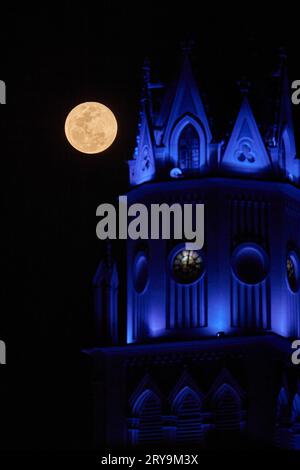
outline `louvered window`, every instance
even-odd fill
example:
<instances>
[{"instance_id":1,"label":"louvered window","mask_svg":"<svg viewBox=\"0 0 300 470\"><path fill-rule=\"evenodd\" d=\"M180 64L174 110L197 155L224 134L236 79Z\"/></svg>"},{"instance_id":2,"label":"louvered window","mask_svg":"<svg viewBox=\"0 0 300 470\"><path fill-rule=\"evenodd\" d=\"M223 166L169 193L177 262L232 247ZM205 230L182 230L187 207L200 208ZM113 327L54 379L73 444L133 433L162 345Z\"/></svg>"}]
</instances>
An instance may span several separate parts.
<instances>
[{"instance_id":1,"label":"louvered window","mask_svg":"<svg viewBox=\"0 0 300 470\"><path fill-rule=\"evenodd\" d=\"M137 439L137 444L142 447L144 446L151 445L159 444L162 439L162 430L161 407L161 403L159 398L151 390L145 390L142 394L136 401L134 408L135 412L134 414L139 418L138 432Z\"/></svg>"},{"instance_id":2,"label":"louvered window","mask_svg":"<svg viewBox=\"0 0 300 470\"><path fill-rule=\"evenodd\" d=\"M215 396L215 418L216 430L221 432L226 431L239 431L241 424L241 408L240 401L239 397L232 387L226 384L225 383L218 391Z\"/></svg>"},{"instance_id":3,"label":"louvered window","mask_svg":"<svg viewBox=\"0 0 300 470\"><path fill-rule=\"evenodd\" d=\"M178 394L176 398L175 411L177 418L177 429L176 440L178 444L184 444L193 445L197 444L203 440L203 429L201 419L201 403L199 398L196 393L188 388L186 388Z\"/></svg>"}]
</instances>

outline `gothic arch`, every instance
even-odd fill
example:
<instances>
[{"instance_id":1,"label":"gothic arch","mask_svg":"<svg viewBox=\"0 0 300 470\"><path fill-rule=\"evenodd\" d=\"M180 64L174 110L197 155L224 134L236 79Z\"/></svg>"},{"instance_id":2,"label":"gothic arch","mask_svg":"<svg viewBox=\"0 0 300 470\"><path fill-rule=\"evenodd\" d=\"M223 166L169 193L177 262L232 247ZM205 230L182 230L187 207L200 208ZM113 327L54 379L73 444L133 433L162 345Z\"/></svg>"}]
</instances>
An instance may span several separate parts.
<instances>
[{"instance_id":1,"label":"gothic arch","mask_svg":"<svg viewBox=\"0 0 300 470\"><path fill-rule=\"evenodd\" d=\"M196 132L198 136L199 140L199 163L196 169L200 169L206 162L206 156L207 148L206 150L207 143L207 139L204 131L200 123L194 118L191 115L187 114L178 120L173 129L170 136L170 142L169 146L170 152L170 158L174 166L177 167L179 166L179 151L178 151L180 136L181 138L182 133L187 126L192 126Z\"/></svg>"},{"instance_id":2,"label":"gothic arch","mask_svg":"<svg viewBox=\"0 0 300 470\"><path fill-rule=\"evenodd\" d=\"M187 170L198 169L200 166L200 141L199 136L194 126L188 123L182 130L178 140L178 167L182 170Z\"/></svg>"},{"instance_id":3,"label":"gothic arch","mask_svg":"<svg viewBox=\"0 0 300 470\"><path fill-rule=\"evenodd\" d=\"M176 440L178 444L188 443L190 445L200 443L203 439L203 431L201 410L202 408L202 402L199 395L194 390L187 386L185 386L178 392L173 401L172 407L173 411L177 418L177 425Z\"/></svg>"},{"instance_id":4,"label":"gothic arch","mask_svg":"<svg viewBox=\"0 0 300 470\"><path fill-rule=\"evenodd\" d=\"M138 446L153 445L160 443L162 439L162 413L161 400L155 392L149 389L147 389L138 395L132 407L132 417L135 418L136 430L136 435L133 443Z\"/></svg>"},{"instance_id":5,"label":"gothic arch","mask_svg":"<svg viewBox=\"0 0 300 470\"><path fill-rule=\"evenodd\" d=\"M176 412L182 412L182 411L189 402L193 405L191 406L195 406L200 409L198 410L200 411L202 407L202 401L198 393L188 386L184 386L177 394L174 399L172 405L172 409Z\"/></svg>"},{"instance_id":6,"label":"gothic arch","mask_svg":"<svg viewBox=\"0 0 300 470\"><path fill-rule=\"evenodd\" d=\"M215 422L216 430L221 432L226 431L239 431L241 427L241 400L239 395L233 387L227 383L223 383L216 391L212 398L212 404L215 415Z\"/></svg>"}]
</instances>

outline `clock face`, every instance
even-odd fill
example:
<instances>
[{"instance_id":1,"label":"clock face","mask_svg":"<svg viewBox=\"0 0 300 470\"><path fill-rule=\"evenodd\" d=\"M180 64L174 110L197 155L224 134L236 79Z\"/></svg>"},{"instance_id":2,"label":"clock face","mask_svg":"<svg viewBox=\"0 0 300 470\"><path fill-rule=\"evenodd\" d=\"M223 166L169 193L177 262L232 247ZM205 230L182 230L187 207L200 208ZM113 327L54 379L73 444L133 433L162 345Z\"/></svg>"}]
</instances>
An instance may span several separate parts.
<instances>
[{"instance_id":1,"label":"clock face","mask_svg":"<svg viewBox=\"0 0 300 470\"><path fill-rule=\"evenodd\" d=\"M188 250L182 250L176 254L175 258L174 258L172 267L174 279L178 282L183 284L187 284L192 283L199 279L203 272L203 259L198 251Z\"/></svg>"}]
</instances>

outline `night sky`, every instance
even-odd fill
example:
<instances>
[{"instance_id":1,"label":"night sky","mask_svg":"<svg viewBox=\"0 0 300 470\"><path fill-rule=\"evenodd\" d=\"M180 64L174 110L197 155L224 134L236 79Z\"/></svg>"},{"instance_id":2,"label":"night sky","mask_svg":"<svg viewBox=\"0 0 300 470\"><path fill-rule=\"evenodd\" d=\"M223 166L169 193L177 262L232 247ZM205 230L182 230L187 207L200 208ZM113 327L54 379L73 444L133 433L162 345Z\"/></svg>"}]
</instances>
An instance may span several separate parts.
<instances>
[{"instance_id":1,"label":"night sky","mask_svg":"<svg viewBox=\"0 0 300 470\"><path fill-rule=\"evenodd\" d=\"M7 448L74 448L88 446L89 435L83 436L82 429L86 414L83 403L86 390L82 390L77 372L80 348L92 344L92 279L103 249L95 234L97 206L126 191L128 179L126 160L130 158L134 149L142 81L142 66L145 56L150 58L153 79L167 82L177 77L182 56L180 42L191 37L196 42L190 57L217 136L230 130L241 98L236 82L245 76L254 82L252 93L262 85L259 97L266 93L264 82L276 68L279 46L287 49L290 81L300 79L299 54L299 15L290 8L285 12L272 10L265 14L251 3L221 10L216 5L209 11L200 7L203 2L185 2L175 7L175 2L130 2L99 1L94 3L82 2L80 7L68 1L59 6L9 7L2 15L0 77L7 85L7 105L0 107L0 133L3 249L2 300L0 319L0 339L6 340L8 365L0 375L9 424L2 441ZM112 147L99 156L85 156L71 147L64 136L64 121L71 108L82 101L100 101L112 109L118 119L119 133ZM300 106L294 107L296 131L300 121ZM261 103L256 98L258 111Z\"/></svg>"}]
</instances>

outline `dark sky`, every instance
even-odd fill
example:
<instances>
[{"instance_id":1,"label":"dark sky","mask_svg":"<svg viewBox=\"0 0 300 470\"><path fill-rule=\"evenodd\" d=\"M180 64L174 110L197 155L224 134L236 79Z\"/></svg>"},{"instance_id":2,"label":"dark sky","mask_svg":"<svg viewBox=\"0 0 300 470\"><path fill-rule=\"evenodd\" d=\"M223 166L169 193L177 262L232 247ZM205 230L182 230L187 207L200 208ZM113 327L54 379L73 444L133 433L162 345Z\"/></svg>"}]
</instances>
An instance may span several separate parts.
<instances>
[{"instance_id":1,"label":"dark sky","mask_svg":"<svg viewBox=\"0 0 300 470\"><path fill-rule=\"evenodd\" d=\"M146 55L151 59L153 78L166 82L176 77L181 61L180 41L188 37L194 37L195 46L191 57L197 77L217 128L230 129L240 99L236 82L244 76L262 84L276 68L278 47L285 46L289 55L290 78L300 78L297 45L297 15L273 11L264 14L253 7L251 11L215 7L209 10L199 8L199 2L190 2L178 8L167 2L149 2L141 4L99 1L97 9L93 4L68 2L59 6L37 6L20 9L9 7L5 17L6 26L1 32L2 55L1 74L7 85L7 104L0 109L2 170L4 204L3 213L8 222L4 224L6 271L8 286L5 297L11 309L5 309L9 325L18 318L21 331L36 338L56 335L61 338L75 334L77 342L91 318L89 301L91 281L102 248L95 236L95 210L97 205L124 191L127 186L127 166L125 162L131 156L134 146L141 85L141 66ZM64 119L74 105L86 100L97 100L106 104L115 112L119 125L118 138L112 147L99 157L84 156L70 147L64 136ZM6 335L19 339L15 332L3 326ZM297 124L300 111L295 109Z\"/></svg>"},{"instance_id":2,"label":"dark sky","mask_svg":"<svg viewBox=\"0 0 300 470\"><path fill-rule=\"evenodd\" d=\"M72 2L22 7L8 6L7 12L2 14L0 76L7 84L7 105L0 107L0 149L2 161L1 182L2 193L3 272L4 279L0 325L0 338L7 341L11 375L15 376L14 368L30 367L33 375L43 368L44 356L63 357L68 348L75 350L88 343L92 325L91 298L91 282L102 249L95 235L97 205L126 190L127 184L127 166L125 162L133 153L141 87L141 67L145 56L150 58L154 78L166 82L176 76L181 61L180 42L187 37L194 37L195 45L191 58L202 90L215 117L216 124L229 128L239 100L236 82L244 76L259 82L269 77L276 66L278 47L286 46L291 80L300 79L298 43L299 15L290 8L285 13L274 4L266 14L250 2L220 9L215 3L210 10L201 7L204 2L127 2L99 1L77 5ZM119 128L118 138L112 147L99 157L84 156L69 146L64 135L64 120L71 108L80 102L89 100L101 101L113 110L118 120ZM296 124L300 121L300 106L295 111Z\"/></svg>"}]
</instances>

